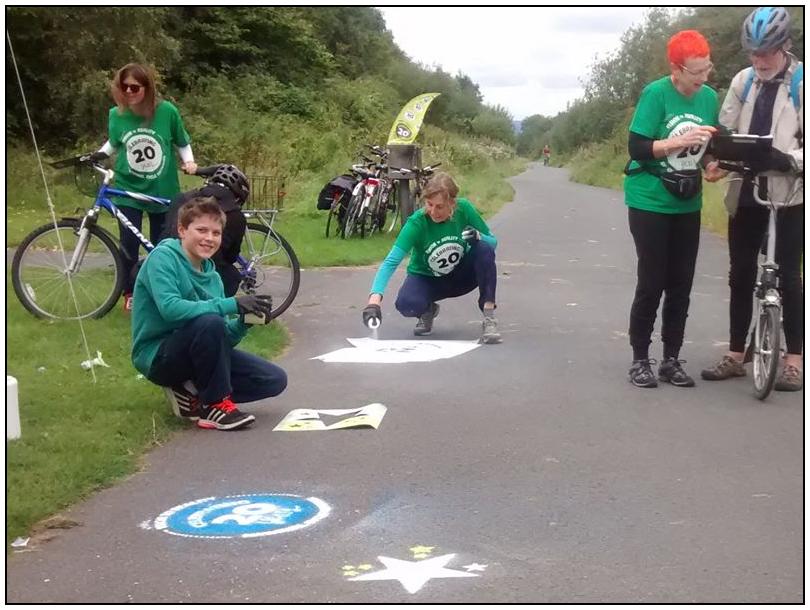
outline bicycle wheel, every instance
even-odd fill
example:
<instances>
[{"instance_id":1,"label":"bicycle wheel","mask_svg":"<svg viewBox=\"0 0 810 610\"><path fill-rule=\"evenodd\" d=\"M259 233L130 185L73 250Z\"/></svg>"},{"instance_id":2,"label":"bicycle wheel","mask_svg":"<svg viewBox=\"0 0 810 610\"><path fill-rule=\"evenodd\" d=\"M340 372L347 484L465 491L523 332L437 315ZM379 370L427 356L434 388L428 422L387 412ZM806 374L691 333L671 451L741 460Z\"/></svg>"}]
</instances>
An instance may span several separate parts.
<instances>
[{"instance_id":1,"label":"bicycle wheel","mask_svg":"<svg viewBox=\"0 0 810 610\"><path fill-rule=\"evenodd\" d=\"M79 229L82 223L77 220L60 220L55 228L52 224L41 226L27 236L16 250L12 263L12 284L17 297L25 308L37 317L70 320L82 318L101 318L113 307L120 296L124 286L123 267L118 247L114 239L100 227L92 227L89 232L84 253L75 271L69 274L67 268L79 244ZM60 240L64 251L64 259L59 246ZM71 295L70 284L72 284L75 301Z\"/></svg>"},{"instance_id":2,"label":"bicycle wheel","mask_svg":"<svg viewBox=\"0 0 810 610\"><path fill-rule=\"evenodd\" d=\"M777 305L767 305L763 307L758 306L758 310L755 328L753 361L753 374L754 392L757 398L764 400L771 392L775 383L780 356L781 322L781 307Z\"/></svg>"},{"instance_id":3,"label":"bicycle wheel","mask_svg":"<svg viewBox=\"0 0 810 610\"><path fill-rule=\"evenodd\" d=\"M300 264L294 251L290 245L278 232L260 224L248 223L240 251L240 255L248 261L248 267L239 270L243 277L240 287L243 292L250 294L268 294L272 296L273 302L272 316L277 317L289 307L297 295L300 283Z\"/></svg>"},{"instance_id":4,"label":"bicycle wheel","mask_svg":"<svg viewBox=\"0 0 810 610\"><path fill-rule=\"evenodd\" d=\"M358 222L362 206L363 200L365 196L365 191L362 187L356 194L351 197L348 206L342 235L344 238L349 237L358 230Z\"/></svg>"},{"instance_id":5,"label":"bicycle wheel","mask_svg":"<svg viewBox=\"0 0 810 610\"><path fill-rule=\"evenodd\" d=\"M381 195L381 189L378 187L371 198L368 207L362 212L361 234L364 237L373 235L380 227Z\"/></svg>"},{"instance_id":6,"label":"bicycle wheel","mask_svg":"<svg viewBox=\"0 0 810 610\"><path fill-rule=\"evenodd\" d=\"M386 233L390 233L395 227L400 218L399 217L400 212L399 197L396 189L393 185L386 189L386 193L387 199L384 203L387 215L384 220L387 220L382 228Z\"/></svg>"},{"instance_id":7,"label":"bicycle wheel","mask_svg":"<svg viewBox=\"0 0 810 610\"><path fill-rule=\"evenodd\" d=\"M328 213L325 234L327 238L336 236L342 233L342 228L341 215L344 221L345 219L345 207L343 204L344 195L341 195L338 199L334 201L331 208Z\"/></svg>"}]
</instances>

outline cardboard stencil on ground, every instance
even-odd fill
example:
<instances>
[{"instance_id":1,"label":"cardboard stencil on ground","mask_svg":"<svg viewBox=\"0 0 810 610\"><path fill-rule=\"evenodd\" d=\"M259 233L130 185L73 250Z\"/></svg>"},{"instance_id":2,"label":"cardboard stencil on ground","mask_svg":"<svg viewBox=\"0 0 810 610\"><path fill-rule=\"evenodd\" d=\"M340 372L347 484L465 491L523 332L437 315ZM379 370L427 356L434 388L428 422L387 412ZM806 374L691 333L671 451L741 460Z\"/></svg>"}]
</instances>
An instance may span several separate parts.
<instances>
[{"instance_id":1,"label":"cardboard stencil on ground","mask_svg":"<svg viewBox=\"0 0 810 610\"><path fill-rule=\"evenodd\" d=\"M373 403L357 409L328 409L324 410L304 409L295 409L285 416L273 430L278 431L302 431L348 429L378 428L387 410L383 404ZM322 415L333 417L349 416L329 425L320 419Z\"/></svg>"},{"instance_id":2,"label":"cardboard stencil on ground","mask_svg":"<svg viewBox=\"0 0 810 610\"><path fill-rule=\"evenodd\" d=\"M350 363L396 363L427 362L459 356L479 347L479 343L471 341L390 340L376 340L369 338L347 338L353 347L341 349L312 358L327 362Z\"/></svg>"}]
</instances>

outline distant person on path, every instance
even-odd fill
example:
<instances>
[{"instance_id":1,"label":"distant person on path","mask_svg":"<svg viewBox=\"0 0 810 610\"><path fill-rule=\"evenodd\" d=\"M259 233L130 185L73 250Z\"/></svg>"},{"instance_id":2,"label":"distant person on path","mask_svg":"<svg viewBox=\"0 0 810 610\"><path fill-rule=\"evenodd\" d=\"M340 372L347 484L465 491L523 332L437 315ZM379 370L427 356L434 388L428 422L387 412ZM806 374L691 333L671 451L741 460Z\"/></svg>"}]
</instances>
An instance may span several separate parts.
<instances>
[{"instance_id":1,"label":"distant person on path","mask_svg":"<svg viewBox=\"0 0 810 610\"><path fill-rule=\"evenodd\" d=\"M382 321L380 305L388 282L401 261L410 253L410 260L405 281L400 289L394 306L403 316L419 318L413 333L417 336L430 335L439 309L438 301L467 294L477 287L479 291L478 305L483 315L481 342L486 344L501 343L495 316L497 271L495 261L496 239L485 222L469 200L457 197L459 188L447 173L438 173L429 181L424 191L426 206L412 214L401 231L394 245L376 273L366 307L362 312L364 324L371 325Z\"/></svg>"},{"instance_id":2,"label":"distant person on path","mask_svg":"<svg viewBox=\"0 0 810 610\"><path fill-rule=\"evenodd\" d=\"M688 30L676 33L668 42L667 52L671 73L647 85L643 90L629 129L629 151L631 160L625 169L624 189L630 228L638 257L636 290L630 313L629 335L634 357L628 377L633 385L645 388L657 387L659 379L683 387L694 386L694 381L684 370L679 356L683 341L698 248L702 199L701 163L705 163L704 153L718 122L718 101L716 92L705 84L713 67L708 42L698 31ZM652 370L655 360L649 358L649 347L662 293L664 297L662 317L663 360L656 376ZM707 179L719 179L716 161L707 168Z\"/></svg>"},{"instance_id":3,"label":"distant person on path","mask_svg":"<svg viewBox=\"0 0 810 610\"><path fill-rule=\"evenodd\" d=\"M733 78L720 113L720 123L735 132L743 134L773 135L773 150L767 166L760 168L765 172L769 197L786 205L777 211L777 236L775 256L784 306L783 323L787 350L782 371L774 388L781 391L797 391L803 388L803 317L804 307L802 277L804 226L803 188L794 189L803 172L803 76L797 73L803 65L790 51L790 18L785 8L757 8L746 19L742 28L742 45L753 67L743 69ZM743 365L746 339L752 319L752 294L756 280L758 255L767 230L770 210L754 201L752 181L738 177L728 183L726 206L730 214L728 227L730 306L730 332L729 349L719 362L700 373L705 380L720 380L746 375Z\"/></svg>"},{"instance_id":4,"label":"distant person on path","mask_svg":"<svg viewBox=\"0 0 810 610\"><path fill-rule=\"evenodd\" d=\"M93 160L101 160L118 151L115 167L115 188L170 199L176 196L180 191L174 152L176 146L182 160L182 170L191 175L197 170L189 138L177 108L168 101L159 99L152 71L140 64L130 63L121 68L116 74L111 85L112 95L117 105L109 110L108 139L99 151L93 154ZM150 240L156 244L163 231L166 208L159 204L122 198L114 200L116 204L135 227L140 231L144 211L149 214ZM136 236L119 225L121 250L124 268L124 310L131 311L134 280L132 270L137 262L140 242Z\"/></svg>"},{"instance_id":5,"label":"distant person on path","mask_svg":"<svg viewBox=\"0 0 810 610\"><path fill-rule=\"evenodd\" d=\"M544 166L549 166L550 162L551 149L550 148L548 144L546 144L543 148L542 155L543 153L543 158Z\"/></svg>"},{"instance_id":6,"label":"distant person on path","mask_svg":"<svg viewBox=\"0 0 810 610\"><path fill-rule=\"evenodd\" d=\"M279 395L287 386L286 373L279 367L257 356L234 349L251 327L241 318L227 318L232 314L258 314L269 320L272 306L270 296L252 295L225 297L221 278L210 260L220 245L226 215L213 198L195 198L183 205L178 213L178 238L164 239L148 255L137 277L132 318L132 359L136 369L154 383L165 387L176 414L197 422L200 428L227 430L242 428L252 423L256 417L241 412L234 403L250 402Z\"/></svg>"}]
</instances>

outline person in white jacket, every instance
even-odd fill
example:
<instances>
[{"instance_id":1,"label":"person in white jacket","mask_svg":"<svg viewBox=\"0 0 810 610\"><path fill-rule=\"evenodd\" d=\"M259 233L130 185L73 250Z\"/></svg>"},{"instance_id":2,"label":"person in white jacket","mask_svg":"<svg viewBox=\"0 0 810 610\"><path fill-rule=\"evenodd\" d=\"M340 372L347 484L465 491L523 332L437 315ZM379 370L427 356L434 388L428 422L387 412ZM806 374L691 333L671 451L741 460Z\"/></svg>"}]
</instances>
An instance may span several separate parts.
<instances>
[{"instance_id":1,"label":"person in white jacket","mask_svg":"<svg viewBox=\"0 0 810 610\"><path fill-rule=\"evenodd\" d=\"M763 7L753 11L744 22L741 38L743 48L749 55L752 66L741 71L733 78L720 112L720 124L737 133L773 136L773 151L760 169L760 180L766 180L769 200L785 204L778 210L775 260L779 266L780 287L784 303L783 320L787 351L775 390L796 391L802 389L803 307L802 265L804 230L803 169L803 65L790 51L790 16L783 7ZM746 375L743 365L746 337L750 327L753 305L752 295L756 279L758 254L767 231L769 210L754 201L752 179L733 174L724 200L730 216L728 224L730 307L730 333L729 350L718 363L702 371L703 380L719 380Z\"/></svg>"}]
</instances>

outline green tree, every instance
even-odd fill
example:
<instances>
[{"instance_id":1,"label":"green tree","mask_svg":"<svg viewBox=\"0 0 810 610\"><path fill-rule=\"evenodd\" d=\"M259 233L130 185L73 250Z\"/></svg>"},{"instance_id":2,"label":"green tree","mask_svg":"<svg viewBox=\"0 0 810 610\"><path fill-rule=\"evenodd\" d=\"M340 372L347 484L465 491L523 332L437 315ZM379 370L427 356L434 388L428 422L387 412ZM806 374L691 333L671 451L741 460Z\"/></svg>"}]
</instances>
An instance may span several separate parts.
<instances>
[{"instance_id":1,"label":"green tree","mask_svg":"<svg viewBox=\"0 0 810 610\"><path fill-rule=\"evenodd\" d=\"M8 7L7 12L7 26L35 129L43 134L45 141L68 143L90 136L96 139L106 131L106 112L112 103L109 86L114 71L129 62L141 62L158 67L160 73L170 72L179 55L179 43L165 32L164 24L171 9L159 8L40 7ZM26 134L27 126L20 93L10 53L6 53L7 135L18 136Z\"/></svg>"}]
</instances>

